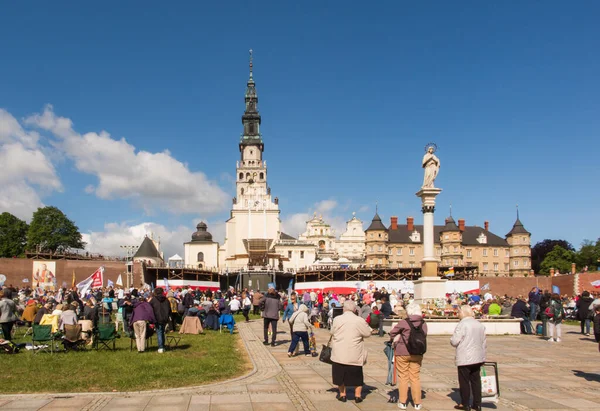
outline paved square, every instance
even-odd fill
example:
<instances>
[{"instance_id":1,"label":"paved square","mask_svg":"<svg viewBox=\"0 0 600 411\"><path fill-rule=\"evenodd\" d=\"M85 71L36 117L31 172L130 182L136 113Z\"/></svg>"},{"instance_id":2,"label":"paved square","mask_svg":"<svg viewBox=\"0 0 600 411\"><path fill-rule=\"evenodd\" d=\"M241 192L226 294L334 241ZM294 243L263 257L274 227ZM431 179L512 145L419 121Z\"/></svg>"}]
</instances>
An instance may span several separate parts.
<instances>
[{"instance_id":1,"label":"paved square","mask_svg":"<svg viewBox=\"0 0 600 411\"><path fill-rule=\"evenodd\" d=\"M385 385L387 374L387 360L383 353L384 342L387 338L371 337L366 342L369 352L369 361L364 370L366 386L363 392L367 399L358 405L351 400L344 404L335 400L336 390L331 383L331 367L311 357L287 358L290 337L288 327L280 327L283 332L277 335L281 345L274 347L262 345L262 322L255 321L248 324L239 324L240 335L249 350L255 369L250 375L234 380L212 385L140 393L72 394L48 395L9 395L0 397L0 410L138 410L151 411L163 409L176 410L290 410L390 410L397 409L396 404L387 402L391 396L398 396L394 388ZM484 409L511 410L600 410L600 368L598 346L591 338L580 335L576 326L563 326L563 343L551 343L534 336L488 336L488 361L499 362L501 396L498 405L485 404ZM449 343L449 336L430 336L421 374L424 410L452 410L458 399L457 373L454 364L454 350ZM328 340L328 332L319 328L316 332L318 347Z\"/></svg>"}]
</instances>

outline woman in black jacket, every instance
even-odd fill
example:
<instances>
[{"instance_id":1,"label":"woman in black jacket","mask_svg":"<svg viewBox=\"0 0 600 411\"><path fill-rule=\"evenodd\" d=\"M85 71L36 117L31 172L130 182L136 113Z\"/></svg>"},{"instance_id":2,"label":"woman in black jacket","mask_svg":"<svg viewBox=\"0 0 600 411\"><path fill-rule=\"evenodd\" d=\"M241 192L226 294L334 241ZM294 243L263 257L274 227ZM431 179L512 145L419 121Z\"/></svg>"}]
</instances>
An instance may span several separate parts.
<instances>
[{"instance_id":1,"label":"woman in black jacket","mask_svg":"<svg viewBox=\"0 0 600 411\"><path fill-rule=\"evenodd\" d=\"M594 300L590 295L588 291L584 291L581 296L576 303L578 319L580 320L581 334L590 335L590 324L593 317L594 312L591 306L591 304ZM585 333L584 330L584 325L585 327Z\"/></svg>"}]
</instances>

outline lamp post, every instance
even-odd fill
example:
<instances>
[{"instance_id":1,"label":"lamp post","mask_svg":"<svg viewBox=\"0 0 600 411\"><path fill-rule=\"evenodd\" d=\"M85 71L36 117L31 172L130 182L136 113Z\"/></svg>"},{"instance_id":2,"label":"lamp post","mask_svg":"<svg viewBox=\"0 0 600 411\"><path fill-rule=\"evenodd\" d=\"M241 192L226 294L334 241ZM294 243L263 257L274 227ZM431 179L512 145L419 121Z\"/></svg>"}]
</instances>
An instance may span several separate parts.
<instances>
[{"instance_id":1,"label":"lamp post","mask_svg":"<svg viewBox=\"0 0 600 411\"><path fill-rule=\"evenodd\" d=\"M120 245L120 247L126 251L126 276L127 290L131 287L133 283L133 259L134 251L139 247L130 245Z\"/></svg>"}]
</instances>

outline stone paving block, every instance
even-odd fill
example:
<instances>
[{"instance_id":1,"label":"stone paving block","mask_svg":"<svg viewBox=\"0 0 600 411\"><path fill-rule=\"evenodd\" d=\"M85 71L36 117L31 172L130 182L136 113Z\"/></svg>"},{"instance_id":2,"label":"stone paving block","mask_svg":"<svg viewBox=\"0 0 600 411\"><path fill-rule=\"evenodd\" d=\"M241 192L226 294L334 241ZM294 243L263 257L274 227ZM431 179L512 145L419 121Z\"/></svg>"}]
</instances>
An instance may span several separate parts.
<instances>
[{"instance_id":1,"label":"stone paving block","mask_svg":"<svg viewBox=\"0 0 600 411\"><path fill-rule=\"evenodd\" d=\"M178 394L167 394L165 395L154 395L148 403L148 407L161 406L167 405L168 406L182 405L183 404L187 406L190 401L190 395Z\"/></svg>"},{"instance_id":2,"label":"stone paving block","mask_svg":"<svg viewBox=\"0 0 600 411\"><path fill-rule=\"evenodd\" d=\"M278 384L253 384L247 386L248 392L252 394L252 393L261 392L282 392L285 390Z\"/></svg>"},{"instance_id":3,"label":"stone paving block","mask_svg":"<svg viewBox=\"0 0 600 411\"><path fill-rule=\"evenodd\" d=\"M48 399L22 399L10 401L0 407L1 410L38 410L40 409L52 401L49 397Z\"/></svg>"},{"instance_id":4,"label":"stone paving block","mask_svg":"<svg viewBox=\"0 0 600 411\"><path fill-rule=\"evenodd\" d=\"M247 411L252 409L251 405L247 403L245 404L211 404L210 407L210 411Z\"/></svg>"},{"instance_id":5,"label":"stone paving block","mask_svg":"<svg viewBox=\"0 0 600 411\"><path fill-rule=\"evenodd\" d=\"M291 400L287 393L275 394L254 393L250 395L250 399L253 404L258 403L262 406L262 403L291 403Z\"/></svg>"},{"instance_id":6,"label":"stone paving block","mask_svg":"<svg viewBox=\"0 0 600 411\"><path fill-rule=\"evenodd\" d=\"M261 403L257 404L253 404L253 409L257 410L280 411L296 411L296 406L291 403Z\"/></svg>"},{"instance_id":7,"label":"stone paving block","mask_svg":"<svg viewBox=\"0 0 600 411\"><path fill-rule=\"evenodd\" d=\"M231 394L215 395L211 396L211 406L215 404L230 404L251 403L250 395L246 393L242 394L236 394L238 395Z\"/></svg>"},{"instance_id":8,"label":"stone paving block","mask_svg":"<svg viewBox=\"0 0 600 411\"><path fill-rule=\"evenodd\" d=\"M55 399L42 408L43 411L56 410L78 410L86 406L92 402L94 398L88 397L73 397L71 398L61 398Z\"/></svg>"},{"instance_id":9,"label":"stone paving block","mask_svg":"<svg viewBox=\"0 0 600 411\"><path fill-rule=\"evenodd\" d=\"M189 406L190 404L190 409L194 409L193 407L206 404L209 405L211 401L211 396L209 395L192 395L190 399Z\"/></svg>"},{"instance_id":10,"label":"stone paving block","mask_svg":"<svg viewBox=\"0 0 600 411\"><path fill-rule=\"evenodd\" d=\"M357 408L354 402L349 401L345 403L340 402L336 400L333 401L313 402L315 408L319 411L345 410L356 410Z\"/></svg>"}]
</instances>

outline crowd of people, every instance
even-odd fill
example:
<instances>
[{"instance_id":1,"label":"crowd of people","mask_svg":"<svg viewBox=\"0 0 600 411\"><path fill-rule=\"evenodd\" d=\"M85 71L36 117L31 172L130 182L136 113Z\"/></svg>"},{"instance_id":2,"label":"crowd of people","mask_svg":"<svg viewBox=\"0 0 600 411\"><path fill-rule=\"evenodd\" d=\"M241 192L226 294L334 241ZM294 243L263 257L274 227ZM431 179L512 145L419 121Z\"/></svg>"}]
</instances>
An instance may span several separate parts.
<instances>
[{"instance_id":1,"label":"crowd of people","mask_svg":"<svg viewBox=\"0 0 600 411\"><path fill-rule=\"evenodd\" d=\"M414 409L421 409L420 369L426 349L427 328L426 319L434 315L455 316L460 319L449 344L456 348L456 362L461 400L455 409L481 409L480 369L486 358L486 340L484 327L476 318L503 316L521 319L522 333L544 335L551 342L561 342L561 324L567 318L580 320L582 334L589 336L592 328L597 342L600 342L600 294L584 291L581 295L569 297L533 288L527 297L494 296L490 291L468 295L454 292L432 306L415 304L413 294L374 288L343 295L334 292L310 291L276 291L275 284L270 283L266 292L245 289L241 290L210 291L184 287L167 290L143 286L126 290L112 287L87 291L83 296L75 288L43 293L27 288L19 290L5 286L0 292L0 323L4 339L10 340L13 325L19 321L37 325L46 314L58 316L58 327L88 320L94 328L99 323L113 322L135 340L139 352L144 352L147 333L153 331L157 336L159 354L165 351L165 333L175 331L185 317L198 317L205 329L218 329L220 315L241 313L246 321L250 321L250 312L261 315L263 324L263 344L276 347L279 320L289 325L291 340L288 350L288 357L297 357L301 341L304 356L317 356L315 344L312 338L316 326L329 328L331 333L332 383L338 386L337 400L347 402L347 387L354 387L354 400L362 403L363 367L368 360L364 340L374 335L384 337L383 324L385 319L394 318L397 323L389 333L388 345L395 358L392 371L398 376L398 408L407 409L410 388ZM541 323L532 328L538 319Z\"/></svg>"}]
</instances>

